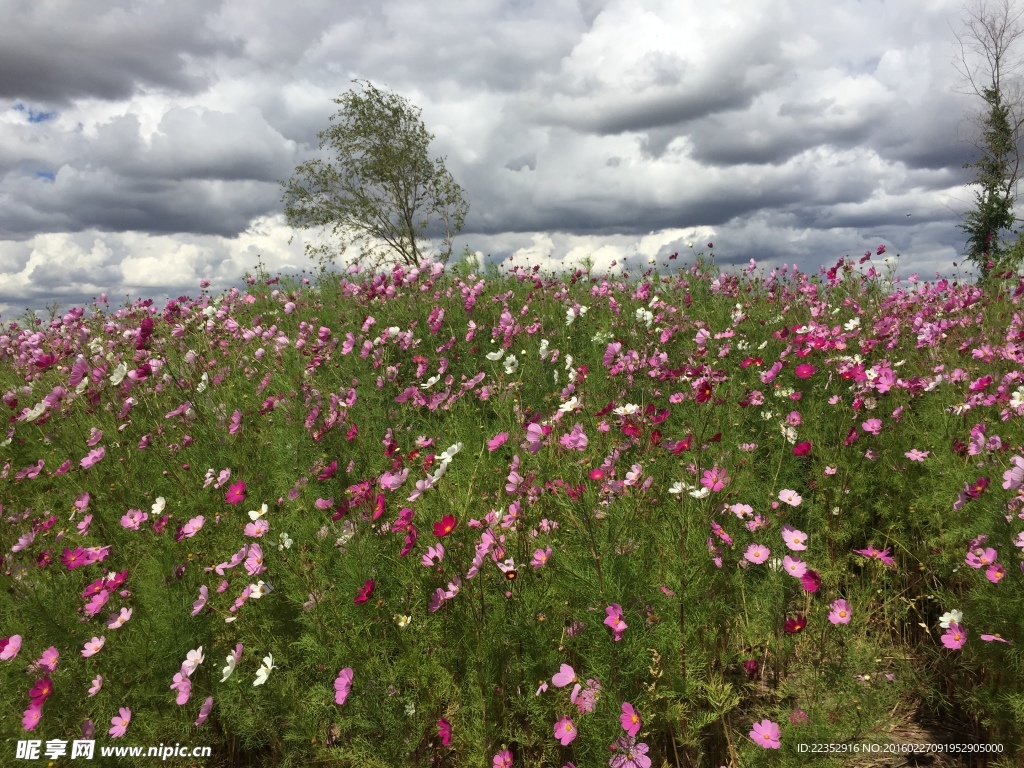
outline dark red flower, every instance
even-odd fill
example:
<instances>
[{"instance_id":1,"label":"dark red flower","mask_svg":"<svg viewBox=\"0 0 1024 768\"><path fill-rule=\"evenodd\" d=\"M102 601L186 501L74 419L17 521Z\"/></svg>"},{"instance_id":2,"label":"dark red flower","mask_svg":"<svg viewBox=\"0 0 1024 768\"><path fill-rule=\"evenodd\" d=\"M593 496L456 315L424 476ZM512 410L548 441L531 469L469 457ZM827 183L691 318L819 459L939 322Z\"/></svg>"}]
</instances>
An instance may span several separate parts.
<instances>
[{"instance_id":1,"label":"dark red flower","mask_svg":"<svg viewBox=\"0 0 1024 768\"><path fill-rule=\"evenodd\" d=\"M784 631L788 634L797 634L805 628L806 624L806 618L801 614L796 614L795 616L787 617L784 623Z\"/></svg>"},{"instance_id":2,"label":"dark red flower","mask_svg":"<svg viewBox=\"0 0 1024 768\"><path fill-rule=\"evenodd\" d=\"M793 454L796 456L803 456L807 454L811 451L812 445L810 441L804 441L795 445L793 449Z\"/></svg>"}]
</instances>

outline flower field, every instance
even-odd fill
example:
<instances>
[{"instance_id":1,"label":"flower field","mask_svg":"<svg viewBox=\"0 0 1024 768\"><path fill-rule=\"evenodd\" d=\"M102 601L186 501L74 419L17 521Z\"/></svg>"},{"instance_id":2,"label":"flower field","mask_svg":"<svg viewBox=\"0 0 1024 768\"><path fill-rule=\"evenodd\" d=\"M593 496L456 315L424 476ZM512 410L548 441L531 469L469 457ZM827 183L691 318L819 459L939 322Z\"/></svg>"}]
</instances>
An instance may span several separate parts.
<instances>
[{"instance_id":1,"label":"flower field","mask_svg":"<svg viewBox=\"0 0 1024 768\"><path fill-rule=\"evenodd\" d=\"M701 767L889 764L907 723L940 723L951 735L938 764L1015 765L1024 757L1024 285L1000 291L945 280L882 282L859 267L879 252L814 274L750 267L729 275L701 253L665 262L675 273L614 277L578 270L555 277L528 265L474 272L472 264L301 278L249 275L246 290L113 308L103 298L86 307L0 326L0 557L0 764L14 764L19 742L92 739L98 745L208 744L211 758L167 763L204 766ZM153 758L107 757L96 764L151 765Z\"/></svg>"}]
</instances>

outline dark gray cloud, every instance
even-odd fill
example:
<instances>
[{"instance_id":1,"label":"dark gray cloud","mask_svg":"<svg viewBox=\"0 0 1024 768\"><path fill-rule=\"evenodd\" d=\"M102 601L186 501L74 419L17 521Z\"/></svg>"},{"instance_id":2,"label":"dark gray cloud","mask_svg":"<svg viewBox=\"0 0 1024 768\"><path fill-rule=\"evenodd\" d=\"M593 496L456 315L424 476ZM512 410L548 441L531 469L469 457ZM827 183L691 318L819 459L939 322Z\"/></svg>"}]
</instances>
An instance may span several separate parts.
<instances>
[{"instance_id":1,"label":"dark gray cloud","mask_svg":"<svg viewBox=\"0 0 1024 768\"><path fill-rule=\"evenodd\" d=\"M762 254L767 263L802 259L806 268L885 242L909 264L952 264L963 242L959 216L974 200L964 164L976 158L970 112L978 104L958 91L950 27L961 11L957 0L838 0L829 4L805 0L722 0L714 4L665 0L504 0L366 3L355 0L185 0L175 3L0 0L6 15L0 35L0 291L0 306L103 291L178 295L205 278L225 286L261 257L270 268L303 265L302 245L316 233L294 232L283 222L280 187L299 163L317 155L317 136L338 108L333 102L359 77L408 97L436 137L432 148L466 190L471 212L457 243L503 259L514 253L571 261L593 251L597 263L657 259L712 234L723 263Z\"/></svg>"}]
</instances>

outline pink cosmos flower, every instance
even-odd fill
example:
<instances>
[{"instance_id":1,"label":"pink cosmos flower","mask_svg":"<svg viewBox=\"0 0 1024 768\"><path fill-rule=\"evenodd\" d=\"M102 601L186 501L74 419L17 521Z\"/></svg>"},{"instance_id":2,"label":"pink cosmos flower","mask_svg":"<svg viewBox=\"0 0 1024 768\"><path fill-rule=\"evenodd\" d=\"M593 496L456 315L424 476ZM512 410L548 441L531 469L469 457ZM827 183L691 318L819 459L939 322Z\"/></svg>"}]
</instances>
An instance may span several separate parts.
<instances>
[{"instance_id":1,"label":"pink cosmos flower","mask_svg":"<svg viewBox=\"0 0 1024 768\"><path fill-rule=\"evenodd\" d=\"M263 564L263 554L260 546L254 543L251 546L245 560L244 567L246 571L249 575L254 576L261 574L268 569Z\"/></svg>"},{"instance_id":2,"label":"pink cosmos flower","mask_svg":"<svg viewBox=\"0 0 1024 768\"><path fill-rule=\"evenodd\" d=\"M888 546L885 550L878 550L871 545L867 548L862 550L852 550L856 553L872 559L877 559L887 566L891 567L895 567L894 559L890 555Z\"/></svg>"},{"instance_id":3,"label":"pink cosmos flower","mask_svg":"<svg viewBox=\"0 0 1024 768\"><path fill-rule=\"evenodd\" d=\"M577 680L576 674L573 668L567 664L561 664L560 671L553 676L552 680L552 684L559 688L564 687Z\"/></svg>"},{"instance_id":4,"label":"pink cosmos flower","mask_svg":"<svg viewBox=\"0 0 1024 768\"><path fill-rule=\"evenodd\" d=\"M488 451L493 452L503 445L507 440L510 435L506 432L502 432L497 435L487 442Z\"/></svg>"},{"instance_id":5,"label":"pink cosmos flower","mask_svg":"<svg viewBox=\"0 0 1024 768\"><path fill-rule=\"evenodd\" d=\"M344 705L351 690L354 673L352 668L343 668L339 673L334 683L335 691L335 702L340 706Z\"/></svg>"},{"instance_id":6,"label":"pink cosmos flower","mask_svg":"<svg viewBox=\"0 0 1024 768\"><path fill-rule=\"evenodd\" d=\"M613 640L617 642L621 640L624 630L629 627L623 619L623 612L620 604L612 604L606 607L606 618L604 623L612 629L613 633Z\"/></svg>"},{"instance_id":7,"label":"pink cosmos flower","mask_svg":"<svg viewBox=\"0 0 1024 768\"><path fill-rule=\"evenodd\" d=\"M181 706L187 703L190 698L192 685L188 677L184 672L184 666L182 670L175 674L170 688L177 691L176 703Z\"/></svg>"},{"instance_id":8,"label":"pink cosmos flower","mask_svg":"<svg viewBox=\"0 0 1024 768\"><path fill-rule=\"evenodd\" d=\"M803 498L799 494L792 490L784 489L778 495L779 500L794 507L799 506Z\"/></svg>"},{"instance_id":9,"label":"pink cosmos flower","mask_svg":"<svg viewBox=\"0 0 1024 768\"><path fill-rule=\"evenodd\" d=\"M45 701L53 692L53 687L52 680L48 677L44 677L36 682L29 692L31 703L35 705L41 706Z\"/></svg>"},{"instance_id":10,"label":"pink cosmos flower","mask_svg":"<svg viewBox=\"0 0 1024 768\"><path fill-rule=\"evenodd\" d=\"M999 583L1005 575L1005 568L1000 564L997 563L990 566L986 571L986 578L993 583Z\"/></svg>"},{"instance_id":11,"label":"pink cosmos flower","mask_svg":"<svg viewBox=\"0 0 1024 768\"><path fill-rule=\"evenodd\" d=\"M492 764L494 768L512 768L513 762L513 755L511 751L506 749L494 755Z\"/></svg>"},{"instance_id":12,"label":"pink cosmos flower","mask_svg":"<svg viewBox=\"0 0 1024 768\"><path fill-rule=\"evenodd\" d=\"M240 481L230 485L228 490L225 495L225 499L226 503L235 505L241 503L245 499L246 486L245 482Z\"/></svg>"},{"instance_id":13,"label":"pink cosmos flower","mask_svg":"<svg viewBox=\"0 0 1024 768\"><path fill-rule=\"evenodd\" d=\"M881 430L882 423L880 419L872 418L862 423L862 427L865 431L875 435L878 435Z\"/></svg>"},{"instance_id":14,"label":"pink cosmos flower","mask_svg":"<svg viewBox=\"0 0 1024 768\"><path fill-rule=\"evenodd\" d=\"M577 729L569 716L563 716L554 724L554 737L565 747L574 740L578 734Z\"/></svg>"},{"instance_id":15,"label":"pink cosmos flower","mask_svg":"<svg viewBox=\"0 0 1024 768\"><path fill-rule=\"evenodd\" d=\"M780 732L778 724L769 720L765 719L760 722L754 724L752 729L749 734L750 738L762 747L770 749L777 749L781 747L780 738Z\"/></svg>"},{"instance_id":16,"label":"pink cosmos flower","mask_svg":"<svg viewBox=\"0 0 1024 768\"><path fill-rule=\"evenodd\" d=\"M783 560L783 565L787 573L797 578L803 577L807 571L807 564L788 555L786 555Z\"/></svg>"},{"instance_id":17,"label":"pink cosmos flower","mask_svg":"<svg viewBox=\"0 0 1024 768\"><path fill-rule=\"evenodd\" d=\"M84 609L84 613L88 616L95 616L109 600L110 596L110 591L106 589L102 589L101 591L91 597Z\"/></svg>"},{"instance_id":18,"label":"pink cosmos flower","mask_svg":"<svg viewBox=\"0 0 1024 768\"><path fill-rule=\"evenodd\" d=\"M978 569L995 562L998 556L998 552L993 547L985 548L977 547L968 554L965 561L970 567Z\"/></svg>"},{"instance_id":19,"label":"pink cosmos flower","mask_svg":"<svg viewBox=\"0 0 1024 768\"><path fill-rule=\"evenodd\" d=\"M73 550L69 548L65 548L61 558L62 562L69 571L86 565L88 560L85 549L79 546Z\"/></svg>"},{"instance_id":20,"label":"pink cosmos flower","mask_svg":"<svg viewBox=\"0 0 1024 768\"><path fill-rule=\"evenodd\" d=\"M620 721L622 728L626 731L629 736L636 736L642 726L641 719L631 703L625 701L621 706L622 713L620 716Z\"/></svg>"},{"instance_id":21,"label":"pink cosmos flower","mask_svg":"<svg viewBox=\"0 0 1024 768\"><path fill-rule=\"evenodd\" d=\"M730 479L724 470L715 466L709 470L705 470L702 476L701 483L703 486L711 491L721 491L730 481Z\"/></svg>"},{"instance_id":22,"label":"pink cosmos flower","mask_svg":"<svg viewBox=\"0 0 1024 768\"><path fill-rule=\"evenodd\" d=\"M922 462L929 456L930 452L926 451L923 452L917 449L913 449L903 455L912 461L918 462Z\"/></svg>"},{"instance_id":23,"label":"pink cosmos flower","mask_svg":"<svg viewBox=\"0 0 1024 768\"><path fill-rule=\"evenodd\" d=\"M40 659L35 662L35 665L40 668L45 669L51 672L55 672L59 657L59 653L55 647L52 646L45 651L44 651Z\"/></svg>"},{"instance_id":24,"label":"pink cosmos flower","mask_svg":"<svg viewBox=\"0 0 1024 768\"><path fill-rule=\"evenodd\" d=\"M538 549L533 553L533 558L530 563L533 568L538 569L546 564L552 553L552 549L550 546L546 546L544 550Z\"/></svg>"},{"instance_id":25,"label":"pink cosmos flower","mask_svg":"<svg viewBox=\"0 0 1024 768\"><path fill-rule=\"evenodd\" d=\"M148 514L143 512L140 510L129 510L120 520L122 527L132 530L139 530L139 526L149 518Z\"/></svg>"},{"instance_id":26,"label":"pink cosmos flower","mask_svg":"<svg viewBox=\"0 0 1024 768\"><path fill-rule=\"evenodd\" d=\"M18 654L22 644L22 637L18 634L0 639L0 660L13 660Z\"/></svg>"},{"instance_id":27,"label":"pink cosmos flower","mask_svg":"<svg viewBox=\"0 0 1024 768\"><path fill-rule=\"evenodd\" d=\"M828 615L830 622L834 624L848 624L851 619L851 609L844 599L837 599L831 603L831 610Z\"/></svg>"},{"instance_id":28,"label":"pink cosmos flower","mask_svg":"<svg viewBox=\"0 0 1024 768\"><path fill-rule=\"evenodd\" d=\"M131 709L123 707L119 709L119 714L110 720L113 726L107 733L113 738L119 738L124 736L131 719Z\"/></svg>"},{"instance_id":29,"label":"pink cosmos flower","mask_svg":"<svg viewBox=\"0 0 1024 768\"><path fill-rule=\"evenodd\" d=\"M758 564L765 562L770 557L770 550L765 546L758 544L751 544L746 549L744 553L745 559L751 563Z\"/></svg>"},{"instance_id":30,"label":"pink cosmos flower","mask_svg":"<svg viewBox=\"0 0 1024 768\"><path fill-rule=\"evenodd\" d=\"M269 523L265 520L261 519L247 524L245 525L244 531L244 535L250 537L261 537L269 531Z\"/></svg>"},{"instance_id":31,"label":"pink cosmos flower","mask_svg":"<svg viewBox=\"0 0 1024 768\"><path fill-rule=\"evenodd\" d=\"M91 657L101 650L105 643L105 637L94 637L85 644L81 653L82 657Z\"/></svg>"},{"instance_id":32,"label":"pink cosmos flower","mask_svg":"<svg viewBox=\"0 0 1024 768\"><path fill-rule=\"evenodd\" d=\"M1011 643L1004 638L998 633L992 634L984 634L980 635L980 639L986 642L991 642L993 641L1005 643Z\"/></svg>"},{"instance_id":33,"label":"pink cosmos flower","mask_svg":"<svg viewBox=\"0 0 1024 768\"><path fill-rule=\"evenodd\" d=\"M798 530L787 524L782 526L782 536L787 546L790 550L799 551L806 550L808 546L804 543L807 539L808 535L803 532Z\"/></svg>"},{"instance_id":34,"label":"pink cosmos flower","mask_svg":"<svg viewBox=\"0 0 1024 768\"><path fill-rule=\"evenodd\" d=\"M34 730L41 718L41 706L32 703L25 711L23 714L22 722L24 730Z\"/></svg>"},{"instance_id":35,"label":"pink cosmos flower","mask_svg":"<svg viewBox=\"0 0 1024 768\"><path fill-rule=\"evenodd\" d=\"M803 363L796 366L795 371L795 375L799 378L806 379L812 376L816 371L814 365Z\"/></svg>"},{"instance_id":36,"label":"pink cosmos flower","mask_svg":"<svg viewBox=\"0 0 1024 768\"><path fill-rule=\"evenodd\" d=\"M943 645L952 650L960 649L966 642L966 632L961 628L959 624L955 622L951 622L946 632L941 638Z\"/></svg>"},{"instance_id":37,"label":"pink cosmos flower","mask_svg":"<svg viewBox=\"0 0 1024 768\"><path fill-rule=\"evenodd\" d=\"M422 556L421 561L424 566L429 567L439 564L444 560L445 552L443 545L439 544L428 546L427 552Z\"/></svg>"},{"instance_id":38,"label":"pink cosmos flower","mask_svg":"<svg viewBox=\"0 0 1024 768\"><path fill-rule=\"evenodd\" d=\"M102 676L97 675L88 691L88 696L93 697L101 690L103 682Z\"/></svg>"},{"instance_id":39,"label":"pink cosmos flower","mask_svg":"<svg viewBox=\"0 0 1024 768\"><path fill-rule=\"evenodd\" d=\"M201 514L191 519L182 527L181 532L182 536L186 538L192 538L200 530L201 530L205 522L205 519Z\"/></svg>"},{"instance_id":40,"label":"pink cosmos flower","mask_svg":"<svg viewBox=\"0 0 1024 768\"><path fill-rule=\"evenodd\" d=\"M101 446L90 451L87 456L81 459L80 464L83 469L87 469L95 465L105 457L105 448Z\"/></svg>"},{"instance_id":41,"label":"pink cosmos flower","mask_svg":"<svg viewBox=\"0 0 1024 768\"><path fill-rule=\"evenodd\" d=\"M651 758L646 755L650 747L645 743L637 743L634 736L625 736L619 738L612 747L615 752L609 762L610 768L651 768L652 763Z\"/></svg>"},{"instance_id":42,"label":"pink cosmos flower","mask_svg":"<svg viewBox=\"0 0 1024 768\"><path fill-rule=\"evenodd\" d=\"M197 727L203 725L212 710L213 702L213 696L209 696L204 702L198 714L198 717L194 724Z\"/></svg>"},{"instance_id":43,"label":"pink cosmos flower","mask_svg":"<svg viewBox=\"0 0 1024 768\"><path fill-rule=\"evenodd\" d=\"M585 451L589 443L589 441L580 424L575 424L571 432L562 436L559 441L564 448L580 451Z\"/></svg>"},{"instance_id":44,"label":"pink cosmos flower","mask_svg":"<svg viewBox=\"0 0 1024 768\"><path fill-rule=\"evenodd\" d=\"M208 588L205 584L200 587L199 597L193 604L192 616L196 616L205 606L208 600L209 592Z\"/></svg>"},{"instance_id":45,"label":"pink cosmos flower","mask_svg":"<svg viewBox=\"0 0 1024 768\"><path fill-rule=\"evenodd\" d=\"M443 746L448 746L450 743L452 732L451 723L445 718L441 718L437 723L439 736Z\"/></svg>"}]
</instances>

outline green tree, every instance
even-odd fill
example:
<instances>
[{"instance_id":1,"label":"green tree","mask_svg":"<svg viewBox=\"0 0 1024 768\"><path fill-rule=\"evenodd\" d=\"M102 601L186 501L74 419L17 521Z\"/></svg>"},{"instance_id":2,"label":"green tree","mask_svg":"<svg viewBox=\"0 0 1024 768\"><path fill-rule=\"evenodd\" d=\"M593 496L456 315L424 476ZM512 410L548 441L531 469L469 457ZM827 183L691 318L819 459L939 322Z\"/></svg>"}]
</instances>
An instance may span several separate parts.
<instances>
[{"instance_id":1,"label":"green tree","mask_svg":"<svg viewBox=\"0 0 1024 768\"><path fill-rule=\"evenodd\" d=\"M368 82L355 80L363 91L350 90L333 102L341 107L330 119L332 125L318 134L320 150L335 155L331 160L313 159L298 166L288 183L283 182L286 219L291 226L304 229L317 228L335 238L334 243L308 244L305 250L325 266L353 246L360 249L355 261L372 269L391 262L416 267L433 254L444 264L451 255L453 237L461 230L469 208L462 190L445 167L443 157L432 161L427 153L433 135L428 133L420 117L421 110L394 93L381 91ZM431 241L441 242L436 254L425 251Z\"/></svg>"},{"instance_id":2,"label":"green tree","mask_svg":"<svg viewBox=\"0 0 1024 768\"><path fill-rule=\"evenodd\" d=\"M979 160L964 167L975 169L974 185L981 188L976 192L975 208L965 214L961 227L967 235L966 258L978 268L983 281L1007 268L1016 269L1024 255L1024 241L1011 245L1002 240L1002 235L1012 228L1016 219L1013 212L1017 187L1022 171L1019 148L1024 127L1024 92L1019 75L1021 60L1012 56L1016 43L1024 34L1021 18L1024 12L1016 8L1014 0L980 0L975 6L965 9L966 19L956 38L959 44L958 69L969 87L967 91L981 98L986 106L974 118L979 132L975 145L982 155Z\"/></svg>"}]
</instances>

